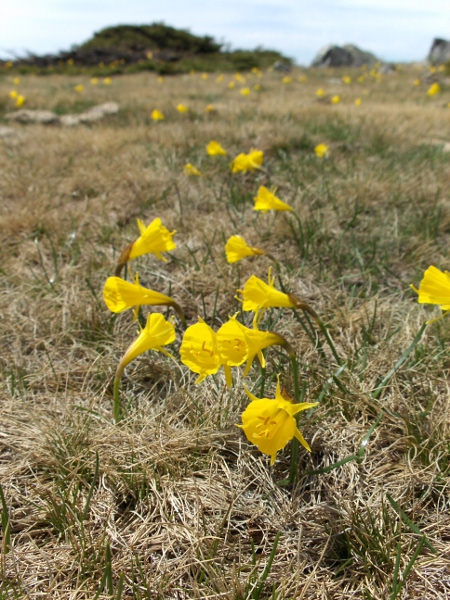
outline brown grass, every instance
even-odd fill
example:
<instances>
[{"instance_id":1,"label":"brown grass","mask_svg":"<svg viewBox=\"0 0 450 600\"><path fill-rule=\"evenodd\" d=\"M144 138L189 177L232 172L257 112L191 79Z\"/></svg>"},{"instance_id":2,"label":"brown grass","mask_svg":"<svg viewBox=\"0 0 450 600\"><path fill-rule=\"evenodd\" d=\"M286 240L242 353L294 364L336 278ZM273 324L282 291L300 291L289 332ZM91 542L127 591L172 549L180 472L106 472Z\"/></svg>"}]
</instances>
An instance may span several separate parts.
<instances>
[{"instance_id":1,"label":"brown grass","mask_svg":"<svg viewBox=\"0 0 450 600\"><path fill-rule=\"evenodd\" d=\"M419 306L408 284L418 283L429 264L449 269L450 197L449 158L435 140L450 141L449 91L428 99L425 85L412 86L417 73L407 69L376 81L339 85L336 73L310 72L308 82L282 85L278 74L249 78L263 88L246 98L223 84L193 76L166 78L161 86L153 75L117 77L110 88L67 77L23 77L18 89L27 97L27 107L72 112L112 99L120 103L120 115L96 125L67 129L14 125L15 135L0 140L1 374L0 480L10 521L10 544L3 535L0 598L94 599L111 597L134 598L322 598L448 598L450 594L450 531L448 478L450 469L449 320L430 325L408 359L377 399L372 391L410 345L424 321L440 311ZM235 426L247 402L239 372L233 390L225 389L222 373L197 386L187 368L153 352L129 365L121 389L126 418L117 425L112 420L112 381L117 363L136 332L130 313L112 317L102 302L102 287L122 249L137 236L136 217L149 222L158 215L176 234L177 247L166 264L146 255L134 263L143 284L173 296L182 306L191 325L200 315L216 328L238 309L234 291L253 273L265 278L271 262L266 256L229 266L222 250L228 236L237 232L253 245L266 248L280 263L282 285L311 304L327 325L345 368L341 372L318 330L314 347L291 312L273 311L272 326L296 345L308 401L322 400L318 410L302 420L301 428L313 451L300 454L300 477L294 488L277 485L289 472L289 444L272 467ZM231 177L228 158L208 158L204 148L211 139L219 140L232 156L254 147L265 151L264 172ZM304 228L301 236L291 216L254 215L252 199L260 185L277 185L279 196L294 207ZM283 353L269 348L266 391L270 396L277 371L292 392L292 369ZM392 590L397 555L401 577L422 536L410 528L411 520L427 539L397 597ZM309 474L355 454L382 410L382 419L370 436L363 457L321 474ZM335 107L315 98L318 86L342 97ZM312 149L321 141L331 145L330 160L317 160ZM244 384L258 394L261 381L255 366ZM204 172L201 178L186 178L182 167L189 161ZM154 107L167 114L164 123L152 123L149 114ZM0 77L0 98L13 87L9 75ZM263 575L278 533L279 539L267 579ZM176 113L179 101L190 106L187 116ZM410 520L400 518L388 494ZM77 83L85 83L84 95L72 91ZM210 102L217 108L213 114L204 112ZM355 97L363 97L362 107L353 106Z\"/></svg>"}]
</instances>

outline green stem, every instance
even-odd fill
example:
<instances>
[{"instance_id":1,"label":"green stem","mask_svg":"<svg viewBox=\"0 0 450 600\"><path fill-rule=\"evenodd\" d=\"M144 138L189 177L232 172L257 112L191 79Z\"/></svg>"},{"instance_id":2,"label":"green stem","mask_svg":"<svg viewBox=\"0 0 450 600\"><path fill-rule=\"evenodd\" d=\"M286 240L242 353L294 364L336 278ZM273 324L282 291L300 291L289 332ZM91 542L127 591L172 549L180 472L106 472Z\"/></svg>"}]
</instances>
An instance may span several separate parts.
<instances>
[{"instance_id":1,"label":"green stem","mask_svg":"<svg viewBox=\"0 0 450 600\"><path fill-rule=\"evenodd\" d=\"M266 377L266 367L263 367L261 364L260 366L260 374L261 378L260 391L260 397L263 398L264 396L265 387Z\"/></svg>"},{"instance_id":2,"label":"green stem","mask_svg":"<svg viewBox=\"0 0 450 600\"><path fill-rule=\"evenodd\" d=\"M299 446L299 442L295 436L292 440L291 449L291 459L289 481L293 485L298 475L298 462ZM300 400L300 390L299 381L298 364L297 359L295 355L291 355L290 358L293 372L294 388L294 402L299 404ZM298 415L296 415L296 421L298 421Z\"/></svg>"},{"instance_id":3,"label":"green stem","mask_svg":"<svg viewBox=\"0 0 450 600\"><path fill-rule=\"evenodd\" d=\"M114 381L113 396L113 414L114 420L117 424L121 420L122 416L121 404L120 397L120 384L123 371L119 366L116 373Z\"/></svg>"}]
</instances>

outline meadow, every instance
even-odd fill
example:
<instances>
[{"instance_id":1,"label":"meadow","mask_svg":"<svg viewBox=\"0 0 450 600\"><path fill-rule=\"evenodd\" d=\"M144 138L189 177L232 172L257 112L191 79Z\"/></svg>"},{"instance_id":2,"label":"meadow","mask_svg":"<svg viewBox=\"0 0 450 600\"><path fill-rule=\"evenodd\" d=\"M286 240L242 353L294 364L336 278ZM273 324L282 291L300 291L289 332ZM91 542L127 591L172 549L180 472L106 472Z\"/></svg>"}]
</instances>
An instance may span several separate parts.
<instances>
[{"instance_id":1,"label":"meadow","mask_svg":"<svg viewBox=\"0 0 450 600\"><path fill-rule=\"evenodd\" d=\"M69 128L5 123L13 132L0 138L1 373L0 476L1 531L0 598L105 599L388 599L442 599L450 597L450 414L449 369L450 316L425 325L442 314L440 307L418 303L416 291L428 267L450 268L450 86L440 71L441 92L427 95L431 83L427 69L407 66L387 74L358 70L294 70L288 78L274 71L218 75L197 73L161 78L152 73L128 74L92 84L87 76L18 76L3 68L0 74L0 117L16 109L12 89L26 98L22 108L76 113L106 101L119 102L119 113L95 124ZM184 331L202 319L216 332L232 315L251 329L253 316L235 296L252 275L266 281L270 268L276 290L292 294L320 317L320 326L302 306L269 308L258 321L259 329L283 335L296 354L289 356L281 345L265 348L266 366L233 367L233 386L227 387L223 368L196 384L198 374L179 360ZM102 292L125 247L139 237L137 218L147 225L157 218L172 232L176 248L164 253L165 261L148 252L129 261L120 275L173 298L184 312L186 327L170 306L142 306L138 313L109 311ZM298 426L312 452L289 441L272 462L237 427L250 400L244 389L258 398L275 398L278 375L286 399L319 404L298 414ZM127 364L120 382L120 414L114 412L114 377L121 358L150 313L162 314L175 326L176 340L166 347L173 359L153 349ZM227 263L225 243L234 234L266 253ZM294 210L255 211L253 200L263 185ZM254 149L265 153L262 164L245 172L231 172L232 159ZM215 139L228 154L209 156L205 146ZM314 152L319 143L329 148L323 157ZM190 163L201 175L189 175L184 166ZM164 120L151 119L155 108L163 113Z\"/></svg>"}]
</instances>

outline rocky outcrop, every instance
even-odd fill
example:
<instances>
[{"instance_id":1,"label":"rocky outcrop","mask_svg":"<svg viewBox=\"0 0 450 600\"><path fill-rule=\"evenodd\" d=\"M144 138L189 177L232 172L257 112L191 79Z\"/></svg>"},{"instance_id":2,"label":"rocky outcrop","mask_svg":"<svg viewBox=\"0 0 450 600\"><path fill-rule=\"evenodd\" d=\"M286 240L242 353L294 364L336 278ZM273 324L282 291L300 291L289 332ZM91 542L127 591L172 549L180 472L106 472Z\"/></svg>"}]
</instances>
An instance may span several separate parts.
<instances>
[{"instance_id":1,"label":"rocky outcrop","mask_svg":"<svg viewBox=\"0 0 450 600\"><path fill-rule=\"evenodd\" d=\"M329 45L319 50L311 65L313 67L359 67L363 65L371 66L378 61L377 57L370 52L362 50L356 46L351 44L347 44L343 46Z\"/></svg>"},{"instance_id":2,"label":"rocky outcrop","mask_svg":"<svg viewBox=\"0 0 450 600\"><path fill-rule=\"evenodd\" d=\"M428 57L428 61L433 65L438 64L442 64L450 61L450 42L436 37L433 41Z\"/></svg>"},{"instance_id":3,"label":"rocky outcrop","mask_svg":"<svg viewBox=\"0 0 450 600\"><path fill-rule=\"evenodd\" d=\"M119 109L119 105L115 102L109 102L95 106L80 114L71 114L60 116L51 111L41 110L22 110L9 113L4 116L6 120L25 124L32 123L38 123L48 125L59 124L65 126L74 126L82 123L86 124L96 122L101 120L108 115L114 115L118 113Z\"/></svg>"}]
</instances>

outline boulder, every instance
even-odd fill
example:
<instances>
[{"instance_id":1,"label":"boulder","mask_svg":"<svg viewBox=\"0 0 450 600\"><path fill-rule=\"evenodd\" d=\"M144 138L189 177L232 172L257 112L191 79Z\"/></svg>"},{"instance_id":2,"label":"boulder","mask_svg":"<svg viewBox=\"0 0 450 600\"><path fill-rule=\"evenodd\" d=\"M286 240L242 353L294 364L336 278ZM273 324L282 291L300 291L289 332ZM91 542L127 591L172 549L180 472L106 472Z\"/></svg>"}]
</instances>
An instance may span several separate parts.
<instances>
[{"instance_id":1,"label":"boulder","mask_svg":"<svg viewBox=\"0 0 450 600\"><path fill-rule=\"evenodd\" d=\"M20 110L11 113L7 113L4 118L7 120L26 124L31 123L51 124L55 124L59 122L59 116L55 113L50 111L44 110Z\"/></svg>"},{"instance_id":2,"label":"boulder","mask_svg":"<svg viewBox=\"0 0 450 600\"><path fill-rule=\"evenodd\" d=\"M313 67L359 67L363 65L373 66L378 60L375 55L367 51L362 50L356 46L351 44L347 44L343 46L329 45L319 50L311 65Z\"/></svg>"},{"instance_id":3,"label":"boulder","mask_svg":"<svg viewBox=\"0 0 450 600\"><path fill-rule=\"evenodd\" d=\"M50 111L42 110L22 110L4 115L6 120L13 121L26 124L30 123L51 124L60 124L67 127L75 126L81 123L87 124L99 121L109 115L116 115L119 111L119 105L115 102L107 102L103 104L95 106L80 114L69 114L60 116Z\"/></svg>"},{"instance_id":4,"label":"boulder","mask_svg":"<svg viewBox=\"0 0 450 600\"><path fill-rule=\"evenodd\" d=\"M428 57L428 61L432 64L440 64L450 62L450 42L436 37L433 41Z\"/></svg>"}]
</instances>

